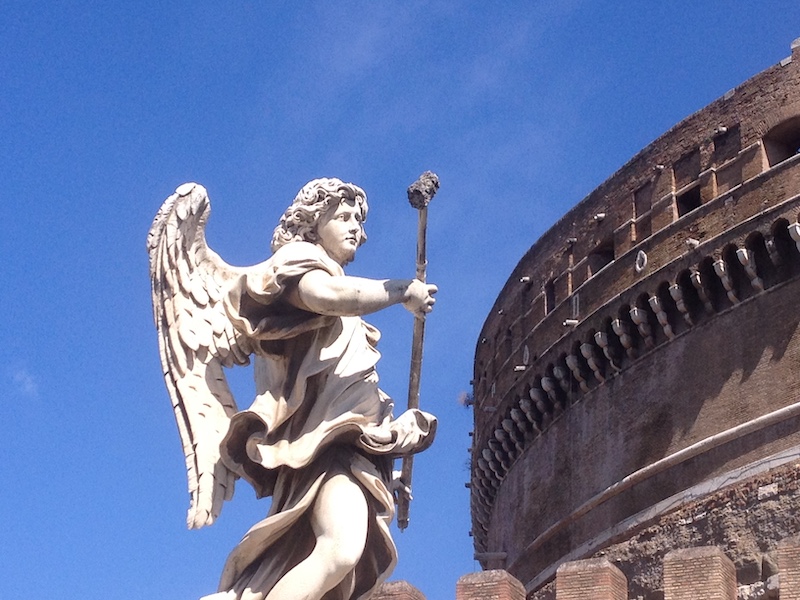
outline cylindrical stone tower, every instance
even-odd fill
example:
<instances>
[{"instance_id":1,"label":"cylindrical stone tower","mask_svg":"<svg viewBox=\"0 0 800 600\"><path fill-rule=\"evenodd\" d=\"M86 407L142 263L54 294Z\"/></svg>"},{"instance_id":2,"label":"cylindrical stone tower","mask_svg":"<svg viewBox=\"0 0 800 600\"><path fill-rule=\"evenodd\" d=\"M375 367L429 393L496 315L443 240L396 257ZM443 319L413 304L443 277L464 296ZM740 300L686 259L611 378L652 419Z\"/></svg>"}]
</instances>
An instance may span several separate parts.
<instances>
[{"instance_id":1,"label":"cylindrical stone tower","mask_svg":"<svg viewBox=\"0 0 800 600\"><path fill-rule=\"evenodd\" d=\"M472 510L475 551L484 568L505 568L525 585L529 598L552 598L556 569L566 561L603 557L614 563L627 577L631 597L662 598L664 556L669 550L716 545L735 563L738 586L766 579L774 572L777 542L800 531L800 158L800 47L794 43L791 56L726 94L654 141L568 213L533 245L511 274L486 321L477 344L474 381L475 428L472 451Z\"/></svg>"}]
</instances>

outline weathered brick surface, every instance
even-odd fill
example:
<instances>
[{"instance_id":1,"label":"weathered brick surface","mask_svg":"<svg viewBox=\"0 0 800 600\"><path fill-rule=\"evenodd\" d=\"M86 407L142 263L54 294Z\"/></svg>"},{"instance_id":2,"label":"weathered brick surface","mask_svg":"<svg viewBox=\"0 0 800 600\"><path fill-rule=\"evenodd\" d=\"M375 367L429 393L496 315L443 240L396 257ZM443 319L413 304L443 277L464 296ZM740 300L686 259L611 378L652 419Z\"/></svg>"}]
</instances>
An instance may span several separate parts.
<instances>
[{"instance_id":1,"label":"weathered brick surface","mask_svg":"<svg viewBox=\"0 0 800 600\"><path fill-rule=\"evenodd\" d=\"M794 282L725 313L707 326L676 339L592 391L585 401L575 403L542 435L537 438L507 474L496 498L488 551L502 546L509 554L508 570L525 583L552 564L561 563L575 541L597 538L613 524L691 486L732 469L800 444L800 422L797 418L710 451L696 459L685 462L603 503L582 519L574 521L551 536L549 542L528 552L528 547L548 526L577 506L584 490L602 490L635 470L677 450L747 420L795 402L800 396L797 362L800 358L800 330L796 303L800 282ZM681 517L691 521L669 520L674 549L687 544L679 532L696 522L704 544L718 544L741 537L738 554L763 541L772 550L776 541L799 530L794 506L799 499L789 494L780 497L787 510L768 508L775 529L750 517L761 513L757 510L735 518L722 509L730 504L713 504ZM758 490L749 488L727 492L725 499L751 510ZM631 548L631 564L657 551L650 543ZM694 521L699 513L707 513L709 518ZM633 575L623 568L630 581Z\"/></svg>"},{"instance_id":2,"label":"weathered brick surface","mask_svg":"<svg viewBox=\"0 0 800 600\"><path fill-rule=\"evenodd\" d=\"M790 147L800 135L800 50L793 48L793 60L773 66L680 123L642 151L568 213L534 245L515 268L486 321L476 349L474 396L476 405L473 457L473 532L479 553L507 552L506 568L531 588L553 579L557 565L577 549L588 557L628 535L614 526L630 527L631 536L668 515L648 512L660 503L800 443L800 418L796 417L695 455L627 488L616 485L625 478L716 435L794 404L800 397L800 327L796 298L800 290L800 256L788 228L800 215L800 159ZM728 545L749 584L758 575L750 545L773 551L775 539L800 531L787 509L773 524L746 529L722 509L715 511L701 543ZM642 562L657 557L659 573L637 578L623 566L630 588L661 581L659 548L644 543L637 558ZM574 513L608 488L621 491L581 514ZM670 532L656 531L690 545L685 522ZM601 268L610 243L614 260ZM639 269L639 251L646 256L646 265ZM646 513L651 520L628 524ZM785 160L775 158L789 148ZM787 494L780 502L794 502Z\"/></svg>"},{"instance_id":3,"label":"weathered brick surface","mask_svg":"<svg viewBox=\"0 0 800 600\"><path fill-rule=\"evenodd\" d=\"M377 592L371 598L371 600L426 600L425 596L415 587L405 581L394 581L383 583Z\"/></svg>"},{"instance_id":4,"label":"weathered brick surface","mask_svg":"<svg viewBox=\"0 0 800 600\"><path fill-rule=\"evenodd\" d=\"M468 574L458 580L456 587L456 600L525 600L526 596L524 587L518 580L504 570L490 570Z\"/></svg>"},{"instance_id":5,"label":"weathered brick surface","mask_svg":"<svg viewBox=\"0 0 800 600\"><path fill-rule=\"evenodd\" d=\"M778 547L778 563L780 582L780 600L800 600L800 536L795 536L782 541Z\"/></svg>"},{"instance_id":6,"label":"weathered brick surface","mask_svg":"<svg viewBox=\"0 0 800 600\"><path fill-rule=\"evenodd\" d=\"M623 573L606 559L591 559L566 563L558 567L556 579L556 600L628 600L627 581Z\"/></svg>"},{"instance_id":7,"label":"weathered brick surface","mask_svg":"<svg viewBox=\"0 0 800 600\"><path fill-rule=\"evenodd\" d=\"M700 156L705 188L712 188L720 170L742 171L744 179L751 179L766 169L760 141L771 126L798 113L800 109L800 70L795 61L786 66L776 66L758 75L738 88L732 97L719 100L684 121L643 150L541 237L516 267L487 320L482 333L490 342L478 347L476 359L485 363L503 361L508 358L499 347L500 336L529 305L521 306L521 298L530 291L519 283L519 277L527 276L534 296L540 296L546 280L556 280L556 303L565 300L586 277L587 257L601 241L619 237L621 231L634 232L630 219L644 215L633 215L634 193L649 183L653 188L652 210L663 218L652 215L653 234L675 223L674 194L689 181L681 164L687 156ZM612 276L590 282L581 299L590 303L581 307L584 314L627 288L638 276L620 265ZM563 332L559 326L565 315L554 313L548 316L540 305L533 316L542 330L536 345L546 347ZM724 231L727 225L720 210L683 218L685 225L696 228L706 235ZM647 246L648 253L658 255L663 248L668 252L652 266L659 266L674 257L674 250L661 241ZM739 219L763 208L760 198L755 206L739 206ZM699 177L697 161L691 161L691 177ZM729 131L724 134L714 134L722 122ZM601 221L594 220L595 215L608 215ZM731 173L725 173L724 180L731 181ZM708 151L717 146L719 151Z\"/></svg>"},{"instance_id":8,"label":"weathered brick surface","mask_svg":"<svg viewBox=\"0 0 800 600\"><path fill-rule=\"evenodd\" d=\"M664 600L737 600L737 588L734 564L720 549L714 547L700 547L673 551L667 554L664 560Z\"/></svg>"}]
</instances>

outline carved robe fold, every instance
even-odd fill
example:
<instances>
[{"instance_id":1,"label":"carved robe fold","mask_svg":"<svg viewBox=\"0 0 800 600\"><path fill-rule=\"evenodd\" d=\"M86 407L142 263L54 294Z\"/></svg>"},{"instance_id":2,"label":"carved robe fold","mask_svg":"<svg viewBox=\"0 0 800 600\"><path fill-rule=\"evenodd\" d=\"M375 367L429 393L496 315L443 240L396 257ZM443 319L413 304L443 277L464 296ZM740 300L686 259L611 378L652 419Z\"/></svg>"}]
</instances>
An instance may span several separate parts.
<instances>
[{"instance_id":1,"label":"carved robe fold","mask_svg":"<svg viewBox=\"0 0 800 600\"><path fill-rule=\"evenodd\" d=\"M380 333L357 316L340 317L322 316L295 308L283 300L284 293L305 273L319 268L335 276L345 273L321 248L306 242L293 242L282 247L269 259L241 278L226 300L227 311L236 328L261 343L256 364L257 397L250 408L233 416L228 433L220 446L225 465L253 485L259 497L273 496L269 516L251 528L227 560L218 590L231 592L240 600L261 600L284 574L310 554L315 542L308 515L321 485L334 474L345 474L362 487L370 509L366 547L359 563L342 583L324 597L338 600L366 598L388 575L396 563L396 550L388 528L395 511L390 486L392 457L424 450L433 440L437 421L433 416L415 409L393 419L391 399L379 389L375 366L380 356L375 347Z\"/></svg>"}]
</instances>

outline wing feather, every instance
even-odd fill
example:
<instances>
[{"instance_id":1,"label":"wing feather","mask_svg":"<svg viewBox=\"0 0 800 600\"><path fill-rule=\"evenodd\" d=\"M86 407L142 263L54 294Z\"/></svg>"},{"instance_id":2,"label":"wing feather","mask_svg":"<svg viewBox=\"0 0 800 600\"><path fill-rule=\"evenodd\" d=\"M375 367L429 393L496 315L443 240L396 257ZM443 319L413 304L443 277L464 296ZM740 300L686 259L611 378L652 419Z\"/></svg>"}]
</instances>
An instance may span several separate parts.
<instances>
[{"instance_id":1,"label":"wing feather","mask_svg":"<svg viewBox=\"0 0 800 600\"><path fill-rule=\"evenodd\" d=\"M198 304L204 307L209 303L209 295L205 288L206 281L194 272L193 272L190 283L190 291L191 295Z\"/></svg>"},{"instance_id":2,"label":"wing feather","mask_svg":"<svg viewBox=\"0 0 800 600\"><path fill-rule=\"evenodd\" d=\"M205 277L205 285L206 293L208 294L210 302L219 302L222 298L222 289L217 283L212 274Z\"/></svg>"},{"instance_id":3,"label":"wing feather","mask_svg":"<svg viewBox=\"0 0 800 600\"><path fill-rule=\"evenodd\" d=\"M239 345L239 340L237 340L236 331L231 327L226 328L226 333L228 337L230 353L235 363L241 365L249 364L249 353L246 353Z\"/></svg>"},{"instance_id":4,"label":"wing feather","mask_svg":"<svg viewBox=\"0 0 800 600\"><path fill-rule=\"evenodd\" d=\"M181 186L164 203L156 215L147 240L150 264L154 314L165 381L171 400L186 461L188 485L191 501L186 521L190 528L198 528L213 522L220 513L223 502L233 496L236 476L221 462L219 445L227 432L231 416L238 410L222 367L248 363L254 347L244 335L237 335L225 311L223 299L228 288L246 270L230 266L207 247L204 228L211 210L206 191L201 185L189 183Z\"/></svg>"},{"instance_id":5,"label":"wing feather","mask_svg":"<svg viewBox=\"0 0 800 600\"><path fill-rule=\"evenodd\" d=\"M180 260L174 268L177 268L177 278L180 285L180 289L188 295L191 291L190 285L191 283L191 274L189 268L189 264L187 260Z\"/></svg>"}]
</instances>

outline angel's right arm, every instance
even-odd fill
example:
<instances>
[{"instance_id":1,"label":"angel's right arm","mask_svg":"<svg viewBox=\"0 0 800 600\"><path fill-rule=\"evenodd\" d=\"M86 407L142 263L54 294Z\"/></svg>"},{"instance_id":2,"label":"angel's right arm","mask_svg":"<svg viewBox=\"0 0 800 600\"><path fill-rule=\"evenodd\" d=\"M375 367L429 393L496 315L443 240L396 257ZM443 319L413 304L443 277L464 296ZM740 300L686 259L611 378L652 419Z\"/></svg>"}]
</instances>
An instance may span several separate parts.
<instances>
[{"instance_id":1,"label":"angel's right arm","mask_svg":"<svg viewBox=\"0 0 800 600\"><path fill-rule=\"evenodd\" d=\"M435 285L424 283L416 279L402 280L396 279L378 280L342 275L334 275L322 270L312 270L303 275L288 291L286 299L289 303L299 308L322 315L337 316L360 316L375 312L396 304L401 304L413 314L420 315L430 312L435 301L433 297L437 290Z\"/></svg>"}]
</instances>

